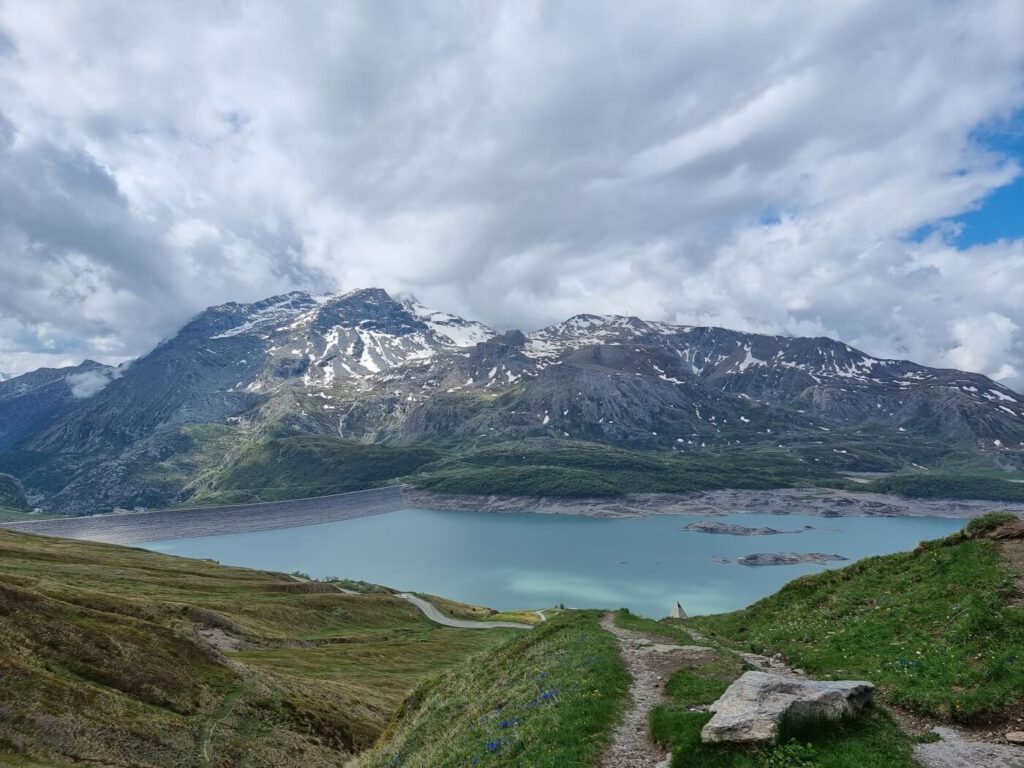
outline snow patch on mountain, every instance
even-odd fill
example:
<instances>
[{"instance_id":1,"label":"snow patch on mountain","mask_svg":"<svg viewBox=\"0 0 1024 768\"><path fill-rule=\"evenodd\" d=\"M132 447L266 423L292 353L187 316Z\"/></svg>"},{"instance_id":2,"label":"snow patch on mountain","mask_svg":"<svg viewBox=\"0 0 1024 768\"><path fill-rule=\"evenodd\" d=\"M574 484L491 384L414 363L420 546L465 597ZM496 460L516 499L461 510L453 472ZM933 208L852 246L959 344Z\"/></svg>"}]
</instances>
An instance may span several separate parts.
<instances>
[{"instance_id":1,"label":"snow patch on mountain","mask_svg":"<svg viewBox=\"0 0 1024 768\"><path fill-rule=\"evenodd\" d=\"M431 331L441 342L454 347L469 347L486 341L496 335L492 329L481 323L473 321L468 321L455 315L430 309L411 298L402 303L412 315L425 323Z\"/></svg>"},{"instance_id":2,"label":"snow patch on mountain","mask_svg":"<svg viewBox=\"0 0 1024 768\"><path fill-rule=\"evenodd\" d=\"M246 321L234 327L210 337L213 341L230 338L258 330L265 330L270 327L293 321L297 316L308 311L310 307L310 302L315 302L320 297L312 297L307 293L290 294L267 306L251 305L246 308L249 313Z\"/></svg>"}]
</instances>

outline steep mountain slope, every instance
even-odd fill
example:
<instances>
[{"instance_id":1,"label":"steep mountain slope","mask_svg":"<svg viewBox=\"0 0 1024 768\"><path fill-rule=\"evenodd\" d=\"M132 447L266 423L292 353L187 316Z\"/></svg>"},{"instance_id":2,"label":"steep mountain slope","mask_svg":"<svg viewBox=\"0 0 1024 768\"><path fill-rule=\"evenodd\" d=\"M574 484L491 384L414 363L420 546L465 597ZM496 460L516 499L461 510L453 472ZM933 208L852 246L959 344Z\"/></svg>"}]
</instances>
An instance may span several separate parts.
<instances>
[{"instance_id":1,"label":"steep mountain slope","mask_svg":"<svg viewBox=\"0 0 1024 768\"><path fill-rule=\"evenodd\" d=\"M14 474L45 507L84 513L117 506L158 505L188 498L205 485L222 487L249 453L283 437L309 436L409 446L422 443L457 453L512 440L571 440L668 453L779 449L808 462L845 470L894 469L917 462L937 462L952 451L974 455L983 463L1019 468L1024 444L1024 398L981 375L874 358L834 340L779 337L650 322L630 317L582 315L527 335L515 330L498 335L485 326L368 289L332 296L293 293L248 305L231 303L209 308L143 358L106 375L104 386L71 394L67 372L40 371L0 384L0 470Z\"/></svg>"},{"instance_id":2,"label":"steep mountain slope","mask_svg":"<svg viewBox=\"0 0 1024 768\"><path fill-rule=\"evenodd\" d=\"M60 369L43 368L20 376L0 379L0 451L5 450L27 436L46 429L74 409L85 394L77 385L91 377L102 378L114 370L88 359L79 366Z\"/></svg>"},{"instance_id":3,"label":"steep mountain slope","mask_svg":"<svg viewBox=\"0 0 1024 768\"><path fill-rule=\"evenodd\" d=\"M0 519L12 516L17 516L30 510L21 487L17 480L9 475L0 473Z\"/></svg>"}]
</instances>

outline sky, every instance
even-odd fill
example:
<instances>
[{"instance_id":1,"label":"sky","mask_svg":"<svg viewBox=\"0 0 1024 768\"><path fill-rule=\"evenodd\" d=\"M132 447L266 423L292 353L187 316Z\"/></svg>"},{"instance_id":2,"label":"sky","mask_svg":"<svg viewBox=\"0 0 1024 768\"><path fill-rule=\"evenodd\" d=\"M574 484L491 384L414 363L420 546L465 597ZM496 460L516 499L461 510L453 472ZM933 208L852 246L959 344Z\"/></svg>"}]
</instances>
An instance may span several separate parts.
<instances>
[{"instance_id":1,"label":"sky","mask_svg":"<svg viewBox=\"0 0 1024 768\"><path fill-rule=\"evenodd\" d=\"M559 0L551 2L224 0L161 2L0 0L0 370L10 373L95 359L113 363L144 354L204 307L229 301L250 301L298 289L325 292L375 286L502 328L533 329L580 312L634 314L648 319L840 339L871 354L982 372L1022 391L1024 381L1024 4L1018 0L784 0Z\"/></svg>"}]
</instances>

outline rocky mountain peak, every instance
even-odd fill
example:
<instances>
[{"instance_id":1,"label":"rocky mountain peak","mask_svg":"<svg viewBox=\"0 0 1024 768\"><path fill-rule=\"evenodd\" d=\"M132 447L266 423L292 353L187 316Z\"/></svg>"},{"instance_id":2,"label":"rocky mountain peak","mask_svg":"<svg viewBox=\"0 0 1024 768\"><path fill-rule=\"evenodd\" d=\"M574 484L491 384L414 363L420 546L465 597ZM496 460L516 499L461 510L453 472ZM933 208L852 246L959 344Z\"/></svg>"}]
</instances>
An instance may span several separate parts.
<instances>
[{"instance_id":1,"label":"rocky mountain peak","mask_svg":"<svg viewBox=\"0 0 1024 768\"><path fill-rule=\"evenodd\" d=\"M981 375L875 358L837 340L763 335L712 327L684 326L621 315L581 314L526 335L516 329L499 334L482 324L371 288L330 295L291 292L250 304L226 303L203 311L172 338L116 374L89 360L75 369L37 371L0 383L0 449L18 446L11 456L31 457L32 465L9 464L28 485L78 509L102 492L112 500L134 483L147 483L146 467L192 444L180 436L194 425L212 426L211 434L260 435L286 424L291 433L336 436L367 442L583 440L668 452L783 448L784 435L800 434L808 462L861 470L889 464L891 456L917 456L923 440L1001 455L1024 451L1024 397Z\"/></svg>"}]
</instances>

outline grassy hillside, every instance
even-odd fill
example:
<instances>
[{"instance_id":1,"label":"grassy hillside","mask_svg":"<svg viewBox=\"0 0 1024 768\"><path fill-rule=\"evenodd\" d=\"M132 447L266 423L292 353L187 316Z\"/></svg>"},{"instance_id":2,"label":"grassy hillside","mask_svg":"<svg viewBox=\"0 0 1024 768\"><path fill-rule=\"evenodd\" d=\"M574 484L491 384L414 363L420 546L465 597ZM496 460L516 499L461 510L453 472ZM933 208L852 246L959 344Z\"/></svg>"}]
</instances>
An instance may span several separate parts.
<instances>
[{"instance_id":1,"label":"grassy hillside","mask_svg":"<svg viewBox=\"0 0 1024 768\"><path fill-rule=\"evenodd\" d=\"M964 533L919 547L919 551L870 559L844 569L796 579L778 593L740 612L680 621L654 621L619 611L617 625L690 645L696 628L716 652L695 657L666 680L667 701L651 710L649 725L652 738L673 751L672 768L913 768L914 735L905 733L886 707L895 703L942 720L998 722L1017 709L1024 697L1024 673L1018 661L1024 648L1024 610L1021 606L1023 572L1015 570L1024 557L1024 527L1008 516L993 516L971 523ZM361 761L361 768L395 768L399 766L591 766L612 733L623 702L624 680L611 636L599 631L596 612L569 612L556 616L530 634L422 685L405 705L380 744ZM792 664L823 678L864 678L878 683L880 704L856 719L828 724L785 725L779 745L758 748L700 744L700 731L711 715L705 710L745 668L736 651L783 652Z\"/></svg>"},{"instance_id":2,"label":"grassy hillside","mask_svg":"<svg viewBox=\"0 0 1024 768\"><path fill-rule=\"evenodd\" d=\"M0 473L0 520L19 518L29 511L29 506L19 484L15 478L9 475Z\"/></svg>"},{"instance_id":3,"label":"grassy hillside","mask_svg":"<svg viewBox=\"0 0 1024 768\"><path fill-rule=\"evenodd\" d=\"M287 768L337 767L356 755L361 768L487 766L553 768L594 765L626 707L629 681L614 637L599 626L597 611L556 611L529 633L501 630L473 632L439 628L385 588L345 581L360 594L342 594L333 585L120 547L0 532L0 764L26 768L80 765ZM618 625L690 644L695 629L717 650L667 677L668 701L651 711L651 736L674 751L673 767L742 768L785 766L912 768L912 740L881 707L852 722L787 730L780 746L756 750L701 746L698 733L710 715L698 709L715 700L744 667L734 651L778 652L819 678L867 678L879 685L879 701L943 720L999 723L1024 702L1024 526L1012 516L993 515L970 523L964 532L905 553L868 559L843 569L802 577L742 612L659 623L620 611ZM482 618L483 609L432 597L451 615Z\"/></svg>"},{"instance_id":4,"label":"grassy hillside","mask_svg":"<svg viewBox=\"0 0 1024 768\"><path fill-rule=\"evenodd\" d=\"M1003 479L989 475L934 473L929 474L900 474L874 480L869 483L850 486L851 490L893 494L916 498L939 499L977 499L993 501L1024 502L1024 482Z\"/></svg>"},{"instance_id":5,"label":"grassy hillside","mask_svg":"<svg viewBox=\"0 0 1024 768\"><path fill-rule=\"evenodd\" d=\"M199 424L159 433L146 447L120 457L118 468L122 482L118 496L101 501L73 500L89 512L108 511L114 506L159 508L177 502L209 504L280 500L332 494L378 486L397 481L410 482L423 489L446 493L565 497L612 497L628 493L675 493L732 488L753 490L825 485L857 492L895 493L911 497L1024 501L1024 472L1008 472L998 464L1018 461L1016 452L985 455L963 451L963 446L936 445L907 434L874 430L794 431L779 436L765 435L738 443L724 433L704 447L695 435L690 443L658 442L641 451L638 446L620 447L582 440L543 438L498 441L484 437L457 442L425 442L407 445L359 443L331 436L296 434L283 425L254 437L238 425ZM55 492L91 462L103 475L102 457L11 451L0 454L0 467L34 489ZM852 482L842 473L863 471L890 472L895 474L865 482ZM922 461L931 471L916 470ZM0 516L4 513L0 487Z\"/></svg>"},{"instance_id":6,"label":"grassy hillside","mask_svg":"<svg viewBox=\"0 0 1024 768\"><path fill-rule=\"evenodd\" d=\"M1024 574L1017 570L1024 559L1024 529L1014 516L992 515L972 522L964 533L923 545L913 552L866 559L848 567L796 579L771 596L735 613L695 618L686 623L713 639L759 653L782 652L793 665L830 678L867 678L879 684L887 700L925 714L967 721L995 716L1024 699L1024 606L1021 599Z\"/></svg>"},{"instance_id":7,"label":"grassy hillside","mask_svg":"<svg viewBox=\"0 0 1024 768\"><path fill-rule=\"evenodd\" d=\"M117 766L247 766L271 768L336 766L373 743L396 708L421 681L466 658L507 641L515 631L463 632L436 627L408 604L385 593L346 595L327 584L297 582L279 574L220 566L215 563L171 557L129 548L38 537L0 531L0 712L0 764L60 766L78 764Z\"/></svg>"},{"instance_id":8,"label":"grassy hillside","mask_svg":"<svg viewBox=\"0 0 1024 768\"><path fill-rule=\"evenodd\" d=\"M598 626L599 612L572 612L560 614L518 639L495 650L482 659L465 663L443 676L423 684L405 703L400 714L380 744L359 764L364 768L438 768L473 765L500 767L560 768L592 765L608 739L625 706L629 681L613 637Z\"/></svg>"},{"instance_id":9,"label":"grassy hillside","mask_svg":"<svg viewBox=\"0 0 1024 768\"><path fill-rule=\"evenodd\" d=\"M442 454L430 447L395 447L376 444L368 445L329 437L311 436L276 437L249 445L226 465L207 475L195 489L191 501L231 503L261 500L265 501L333 494L373 487L414 472L424 465L438 460Z\"/></svg>"},{"instance_id":10,"label":"grassy hillside","mask_svg":"<svg viewBox=\"0 0 1024 768\"><path fill-rule=\"evenodd\" d=\"M723 488L767 489L839 480L831 470L819 468L776 449L737 450L704 454L635 452L593 443L545 440L493 445L431 465L412 479L418 487L437 492L575 497L620 495L625 493L682 492Z\"/></svg>"},{"instance_id":11,"label":"grassy hillside","mask_svg":"<svg viewBox=\"0 0 1024 768\"><path fill-rule=\"evenodd\" d=\"M710 659L702 658L679 669L668 679L665 689L669 701L652 708L649 725L652 738L673 753L671 768L917 768L912 755L913 738L904 732L888 713L879 708L869 710L860 717L839 723L794 725L785 723L777 745L756 748L701 744L700 731L712 716L703 708L716 701L746 668L741 658L728 648L719 647ZM692 643L693 639L680 622L657 622L620 611L615 618L616 624L627 629L665 637L682 644Z\"/></svg>"}]
</instances>

